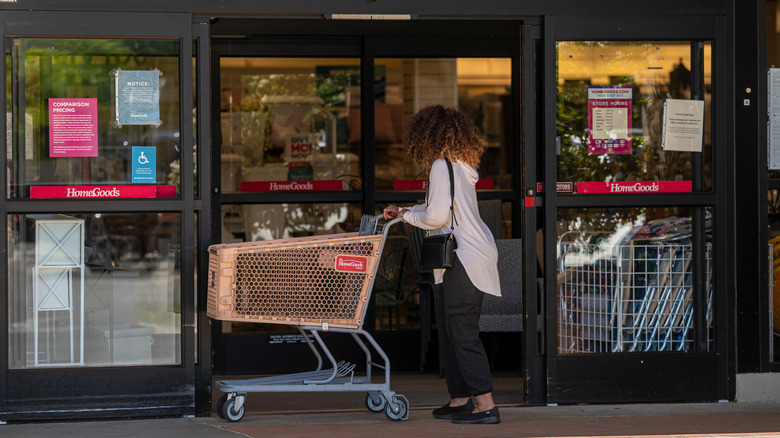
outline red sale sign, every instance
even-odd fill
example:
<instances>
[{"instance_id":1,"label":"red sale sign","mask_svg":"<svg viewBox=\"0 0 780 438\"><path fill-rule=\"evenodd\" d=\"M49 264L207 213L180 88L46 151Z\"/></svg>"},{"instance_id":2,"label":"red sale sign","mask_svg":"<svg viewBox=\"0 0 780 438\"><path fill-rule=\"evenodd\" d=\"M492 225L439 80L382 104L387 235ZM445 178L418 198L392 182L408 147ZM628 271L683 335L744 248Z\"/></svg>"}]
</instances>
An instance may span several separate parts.
<instances>
[{"instance_id":1,"label":"red sale sign","mask_svg":"<svg viewBox=\"0 0 780 438\"><path fill-rule=\"evenodd\" d=\"M692 192L692 185L691 181L637 181L635 182L582 182L576 183L576 190L578 194L629 194L652 193L661 193Z\"/></svg>"}]
</instances>

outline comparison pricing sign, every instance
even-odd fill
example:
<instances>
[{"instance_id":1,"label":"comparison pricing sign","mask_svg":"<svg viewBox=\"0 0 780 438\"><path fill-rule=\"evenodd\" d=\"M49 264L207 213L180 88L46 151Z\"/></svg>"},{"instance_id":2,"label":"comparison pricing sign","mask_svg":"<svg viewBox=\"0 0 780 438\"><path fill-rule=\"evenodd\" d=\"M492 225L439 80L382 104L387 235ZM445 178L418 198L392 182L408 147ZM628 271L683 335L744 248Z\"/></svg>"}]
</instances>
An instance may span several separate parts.
<instances>
[{"instance_id":1,"label":"comparison pricing sign","mask_svg":"<svg viewBox=\"0 0 780 438\"><path fill-rule=\"evenodd\" d=\"M53 158L66 157L98 157L98 111L96 98L49 98L49 156Z\"/></svg>"}]
</instances>

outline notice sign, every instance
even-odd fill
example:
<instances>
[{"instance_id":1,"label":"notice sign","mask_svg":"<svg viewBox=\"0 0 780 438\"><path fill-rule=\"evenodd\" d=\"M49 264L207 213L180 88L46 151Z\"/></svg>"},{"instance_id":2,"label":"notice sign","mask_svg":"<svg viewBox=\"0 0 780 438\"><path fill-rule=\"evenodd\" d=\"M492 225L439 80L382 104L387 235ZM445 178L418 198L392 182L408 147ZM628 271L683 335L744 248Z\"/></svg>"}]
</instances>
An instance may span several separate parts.
<instances>
[{"instance_id":1,"label":"notice sign","mask_svg":"<svg viewBox=\"0 0 780 438\"><path fill-rule=\"evenodd\" d=\"M671 151L702 152L702 147L704 116L704 102L696 100L667 99L665 103L664 110L662 145L663 150Z\"/></svg>"},{"instance_id":2,"label":"notice sign","mask_svg":"<svg viewBox=\"0 0 780 438\"><path fill-rule=\"evenodd\" d=\"M631 133L632 123L631 119L632 113L632 87L588 87L588 123L589 133L588 150L589 154L628 154L632 153Z\"/></svg>"},{"instance_id":3,"label":"notice sign","mask_svg":"<svg viewBox=\"0 0 780 438\"><path fill-rule=\"evenodd\" d=\"M126 71L117 69L111 72L115 75L115 114L116 118L115 122L117 126L128 125L148 125L161 126L159 110L160 104L159 78L162 73L157 69L146 71Z\"/></svg>"},{"instance_id":4,"label":"notice sign","mask_svg":"<svg viewBox=\"0 0 780 438\"><path fill-rule=\"evenodd\" d=\"M132 146L132 183L156 183L156 147L138 146Z\"/></svg>"},{"instance_id":5,"label":"notice sign","mask_svg":"<svg viewBox=\"0 0 780 438\"><path fill-rule=\"evenodd\" d=\"M313 144L311 135L305 135L293 134L286 137L285 158L287 162L302 162L311 160L313 152Z\"/></svg>"},{"instance_id":6,"label":"notice sign","mask_svg":"<svg viewBox=\"0 0 780 438\"><path fill-rule=\"evenodd\" d=\"M775 170L780 169L780 68L770 68L768 74L768 133L767 137L768 145L768 166L770 170Z\"/></svg>"},{"instance_id":7,"label":"notice sign","mask_svg":"<svg viewBox=\"0 0 780 438\"><path fill-rule=\"evenodd\" d=\"M49 98L49 156L53 158L58 157L98 157L98 131L97 98Z\"/></svg>"}]
</instances>

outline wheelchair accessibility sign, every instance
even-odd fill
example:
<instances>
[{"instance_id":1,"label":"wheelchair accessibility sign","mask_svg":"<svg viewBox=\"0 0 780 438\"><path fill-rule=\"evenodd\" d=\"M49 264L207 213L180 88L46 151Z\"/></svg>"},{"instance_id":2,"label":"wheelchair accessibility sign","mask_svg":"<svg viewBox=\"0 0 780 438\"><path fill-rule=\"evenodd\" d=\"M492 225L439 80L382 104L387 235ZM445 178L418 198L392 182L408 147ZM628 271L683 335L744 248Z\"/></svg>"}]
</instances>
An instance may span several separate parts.
<instances>
[{"instance_id":1,"label":"wheelchair accessibility sign","mask_svg":"<svg viewBox=\"0 0 780 438\"><path fill-rule=\"evenodd\" d=\"M152 146L132 146L132 183L156 183L156 147Z\"/></svg>"}]
</instances>

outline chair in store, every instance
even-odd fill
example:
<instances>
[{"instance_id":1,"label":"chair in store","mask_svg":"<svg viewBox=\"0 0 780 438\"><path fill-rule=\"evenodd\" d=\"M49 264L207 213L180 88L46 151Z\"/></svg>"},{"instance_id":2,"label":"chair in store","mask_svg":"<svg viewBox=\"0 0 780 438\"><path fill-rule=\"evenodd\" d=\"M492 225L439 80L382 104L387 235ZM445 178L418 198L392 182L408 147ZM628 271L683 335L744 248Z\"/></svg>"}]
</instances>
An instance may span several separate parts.
<instances>
[{"instance_id":1,"label":"chair in store","mask_svg":"<svg viewBox=\"0 0 780 438\"><path fill-rule=\"evenodd\" d=\"M384 328L384 319L383 310L388 310L388 328L393 329L393 319L395 319L396 327L400 327L400 310L404 303L403 290L405 271L409 249L409 239L405 236L388 236L384 248L376 275L373 292L375 299L375 305L380 322L380 327Z\"/></svg>"},{"instance_id":2,"label":"chair in store","mask_svg":"<svg viewBox=\"0 0 780 438\"><path fill-rule=\"evenodd\" d=\"M523 302L522 249L522 239L498 239L496 243L498 251L498 267L502 297L497 297L485 294L479 324L481 332L523 332ZM489 360L494 364L499 342L491 342L487 349Z\"/></svg>"}]
</instances>

